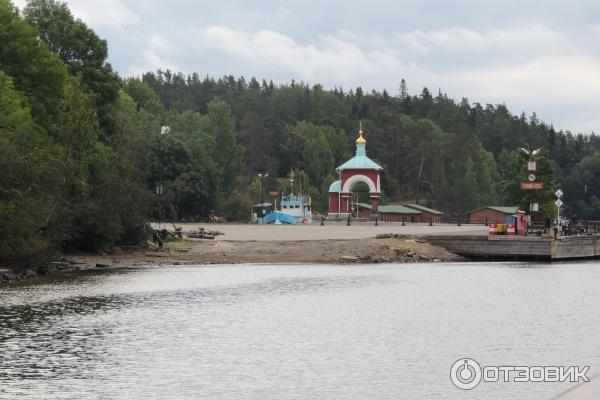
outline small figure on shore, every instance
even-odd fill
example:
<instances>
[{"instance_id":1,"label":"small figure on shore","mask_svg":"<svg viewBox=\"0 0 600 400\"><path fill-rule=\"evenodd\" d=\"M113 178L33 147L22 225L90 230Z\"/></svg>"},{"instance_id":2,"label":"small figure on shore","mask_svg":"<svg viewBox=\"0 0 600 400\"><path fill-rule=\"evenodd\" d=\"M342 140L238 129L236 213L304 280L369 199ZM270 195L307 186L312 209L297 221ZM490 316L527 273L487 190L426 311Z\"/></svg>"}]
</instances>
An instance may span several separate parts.
<instances>
[{"instance_id":1,"label":"small figure on shore","mask_svg":"<svg viewBox=\"0 0 600 400\"><path fill-rule=\"evenodd\" d=\"M160 231L154 230L153 237L153 242L158 245L159 249L163 247L163 242L160 233Z\"/></svg>"}]
</instances>

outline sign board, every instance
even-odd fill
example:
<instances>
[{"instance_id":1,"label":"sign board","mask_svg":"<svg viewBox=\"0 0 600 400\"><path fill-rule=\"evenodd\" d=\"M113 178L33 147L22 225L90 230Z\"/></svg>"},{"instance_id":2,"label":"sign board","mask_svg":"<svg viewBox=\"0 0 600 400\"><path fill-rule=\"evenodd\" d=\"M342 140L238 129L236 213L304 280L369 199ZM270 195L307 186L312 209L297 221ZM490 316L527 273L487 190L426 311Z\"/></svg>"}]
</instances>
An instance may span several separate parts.
<instances>
[{"instance_id":1,"label":"sign board","mask_svg":"<svg viewBox=\"0 0 600 400\"><path fill-rule=\"evenodd\" d=\"M561 189L559 189L555 192L555 196L558 198L561 198L563 195L563 193Z\"/></svg>"},{"instance_id":2,"label":"sign board","mask_svg":"<svg viewBox=\"0 0 600 400\"><path fill-rule=\"evenodd\" d=\"M528 164L528 169L526 169L530 172L535 172L537 168L537 164L536 161L529 161Z\"/></svg>"},{"instance_id":3,"label":"sign board","mask_svg":"<svg viewBox=\"0 0 600 400\"><path fill-rule=\"evenodd\" d=\"M529 174L528 177L528 181L531 182L535 182L536 178L535 174Z\"/></svg>"},{"instance_id":4,"label":"sign board","mask_svg":"<svg viewBox=\"0 0 600 400\"><path fill-rule=\"evenodd\" d=\"M530 211L533 212L538 212L539 210L539 203L530 203Z\"/></svg>"},{"instance_id":5,"label":"sign board","mask_svg":"<svg viewBox=\"0 0 600 400\"><path fill-rule=\"evenodd\" d=\"M558 198L555 202L555 204L557 207L561 207L563 204L563 202L559 199Z\"/></svg>"},{"instance_id":6,"label":"sign board","mask_svg":"<svg viewBox=\"0 0 600 400\"><path fill-rule=\"evenodd\" d=\"M541 190L545 187L543 182L521 182L520 185L520 189L523 190Z\"/></svg>"}]
</instances>

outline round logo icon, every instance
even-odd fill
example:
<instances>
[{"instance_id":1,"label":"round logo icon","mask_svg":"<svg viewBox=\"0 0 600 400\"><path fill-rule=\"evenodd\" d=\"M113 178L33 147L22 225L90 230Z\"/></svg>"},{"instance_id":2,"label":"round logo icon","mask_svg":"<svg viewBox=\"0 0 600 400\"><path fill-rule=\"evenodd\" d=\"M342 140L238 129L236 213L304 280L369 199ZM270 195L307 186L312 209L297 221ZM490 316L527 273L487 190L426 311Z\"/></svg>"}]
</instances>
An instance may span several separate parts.
<instances>
[{"instance_id":1,"label":"round logo icon","mask_svg":"<svg viewBox=\"0 0 600 400\"><path fill-rule=\"evenodd\" d=\"M461 358L452 365L450 373L450 377L453 384L458 388L464 390L469 390L475 388L480 382L482 378L482 371L480 365L475 360L468 358Z\"/></svg>"}]
</instances>

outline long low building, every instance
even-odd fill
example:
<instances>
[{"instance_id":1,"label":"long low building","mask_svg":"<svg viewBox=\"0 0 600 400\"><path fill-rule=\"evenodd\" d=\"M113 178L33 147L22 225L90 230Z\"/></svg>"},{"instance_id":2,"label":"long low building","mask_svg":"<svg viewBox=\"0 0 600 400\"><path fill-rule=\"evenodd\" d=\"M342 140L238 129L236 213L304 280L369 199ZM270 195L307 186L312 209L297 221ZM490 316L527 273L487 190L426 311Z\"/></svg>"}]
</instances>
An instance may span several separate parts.
<instances>
[{"instance_id":1,"label":"long low building","mask_svg":"<svg viewBox=\"0 0 600 400\"><path fill-rule=\"evenodd\" d=\"M506 216L513 215L519 211L519 207L493 206L485 206L468 212L464 214L466 218L466 222L474 224L500 224L505 223Z\"/></svg>"},{"instance_id":2,"label":"long low building","mask_svg":"<svg viewBox=\"0 0 600 400\"><path fill-rule=\"evenodd\" d=\"M414 209L421 212L420 218L420 222L429 222L437 224L442 222L442 218L444 213L438 210L436 210L417 204L403 204L403 206L410 209Z\"/></svg>"},{"instance_id":3,"label":"long low building","mask_svg":"<svg viewBox=\"0 0 600 400\"><path fill-rule=\"evenodd\" d=\"M378 205L379 219L380 221L399 222L410 222L414 223L423 222L429 222L429 220L425 221L422 219L423 213L418 210L399 205ZM365 203L357 203L355 207L354 216L360 218L369 219L371 216L372 206Z\"/></svg>"}]
</instances>

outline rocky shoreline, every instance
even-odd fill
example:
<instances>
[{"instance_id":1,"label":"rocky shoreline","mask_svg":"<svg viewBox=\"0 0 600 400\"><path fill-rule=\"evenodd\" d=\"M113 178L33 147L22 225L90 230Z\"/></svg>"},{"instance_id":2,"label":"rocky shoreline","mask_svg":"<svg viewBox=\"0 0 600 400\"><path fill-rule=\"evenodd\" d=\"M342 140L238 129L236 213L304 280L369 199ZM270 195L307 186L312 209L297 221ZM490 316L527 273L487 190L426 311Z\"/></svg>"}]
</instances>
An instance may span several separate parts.
<instances>
[{"instance_id":1,"label":"rocky shoreline","mask_svg":"<svg viewBox=\"0 0 600 400\"><path fill-rule=\"evenodd\" d=\"M438 262L450 262L462 260L462 257L448 252L444 249L433 245L418 237L395 235L390 234L368 239L336 240L272 241L185 240L167 243L160 251L140 251L128 253L118 252L106 255L71 255L36 269L29 269L18 271L0 270L0 283L11 283L38 276L115 268L172 265L240 264L245 263L326 263L351 264Z\"/></svg>"}]
</instances>

